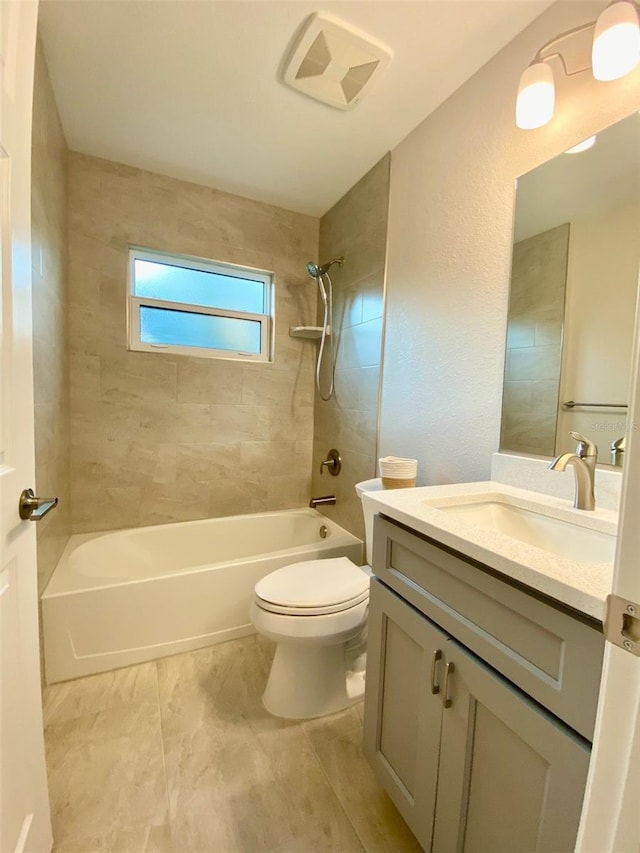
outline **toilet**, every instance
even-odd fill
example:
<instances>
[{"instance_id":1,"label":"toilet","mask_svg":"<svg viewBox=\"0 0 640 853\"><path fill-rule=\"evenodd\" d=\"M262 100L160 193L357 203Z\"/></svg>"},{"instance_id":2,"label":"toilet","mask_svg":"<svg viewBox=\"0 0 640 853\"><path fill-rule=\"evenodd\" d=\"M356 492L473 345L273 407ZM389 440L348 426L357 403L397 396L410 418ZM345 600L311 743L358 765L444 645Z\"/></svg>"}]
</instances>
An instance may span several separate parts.
<instances>
[{"instance_id":1,"label":"toilet","mask_svg":"<svg viewBox=\"0 0 640 853\"><path fill-rule=\"evenodd\" d=\"M294 563L274 571L257 582L250 612L251 621L258 633L276 642L277 646L263 698L264 708L274 716L290 719L314 718L339 711L360 700L364 693L370 572L368 564L360 568L345 556ZM363 501L366 536L366 559L370 562L373 530L373 510L368 512ZM366 492L382 489L381 479L372 479L355 485L361 501Z\"/></svg>"}]
</instances>

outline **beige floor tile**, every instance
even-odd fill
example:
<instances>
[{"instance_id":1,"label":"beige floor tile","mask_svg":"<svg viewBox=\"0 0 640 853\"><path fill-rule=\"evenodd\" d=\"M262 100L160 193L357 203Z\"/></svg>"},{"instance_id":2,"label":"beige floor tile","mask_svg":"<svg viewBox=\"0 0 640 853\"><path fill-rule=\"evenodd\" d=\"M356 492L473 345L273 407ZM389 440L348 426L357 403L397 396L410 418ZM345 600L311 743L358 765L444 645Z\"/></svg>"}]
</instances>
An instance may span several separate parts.
<instances>
[{"instance_id":1,"label":"beige floor tile","mask_svg":"<svg viewBox=\"0 0 640 853\"><path fill-rule=\"evenodd\" d=\"M285 848L312 836L319 840L324 839L322 850L328 843L334 843L334 849L360 849L357 836L338 800L301 726L296 726L266 731L257 736L258 744L267 756L272 773L281 792L279 800L278 819L291 838L282 842Z\"/></svg>"},{"instance_id":2,"label":"beige floor tile","mask_svg":"<svg viewBox=\"0 0 640 853\"><path fill-rule=\"evenodd\" d=\"M319 766L305 763L308 756L291 754L290 761L299 765L298 771L276 774L257 782L250 773L238 784L241 776L229 779L224 787L216 786L209 790L205 809L191 808L190 803L202 804L203 800L187 799L185 807L178 809L172 820L173 849L191 853L218 851L225 853L255 853L259 851L352 851L360 853L363 849L353 828L336 798Z\"/></svg>"},{"instance_id":3,"label":"beige floor tile","mask_svg":"<svg viewBox=\"0 0 640 853\"><path fill-rule=\"evenodd\" d=\"M134 827L166 824L167 804L158 704L140 703L111 709L51 725L45 730L45 736L54 840L59 845L70 839L105 833L124 827Z\"/></svg>"},{"instance_id":4,"label":"beige floor tile","mask_svg":"<svg viewBox=\"0 0 640 853\"><path fill-rule=\"evenodd\" d=\"M172 818L172 835L174 848L188 853L208 853L212 851L223 853L254 853L276 849L292 838L290 829L283 817L283 792L272 777L257 781L251 775L239 784L232 784L225 790L217 784L209 790L206 800L195 798L184 808L178 810ZM201 808L204 801L207 808Z\"/></svg>"},{"instance_id":5,"label":"beige floor tile","mask_svg":"<svg viewBox=\"0 0 640 853\"><path fill-rule=\"evenodd\" d=\"M323 831L308 834L290 841L274 849L271 853L364 853L364 848L352 829L352 839L339 839L329 832Z\"/></svg>"},{"instance_id":6,"label":"beige floor tile","mask_svg":"<svg viewBox=\"0 0 640 853\"><path fill-rule=\"evenodd\" d=\"M297 720L290 720L274 717L266 711L261 701L255 703L242 713L243 722L247 725L253 736L259 736L268 733L291 729L299 729L301 726L301 722Z\"/></svg>"},{"instance_id":7,"label":"beige floor tile","mask_svg":"<svg viewBox=\"0 0 640 853\"><path fill-rule=\"evenodd\" d=\"M257 746L249 729L245 728L237 737L220 735L219 730L205 721L199 735L174 735L164 741L166 771L171 817L184 810L193 812L210 811L212 801L226 801L235 796L241 796L244 790L271 784L274 780L267 758Z\"/></svg>"},{"instance_id":8,"label":"beige floor tile","mask_svg":"<svg viewBox=\"0 0 640 853\"><path fill-rule=\"evenodd\" d=\"M211 749L228 742L232 738L248 737L248 722L243 716L243 710L258 705L267 678L269 665L268 652L254 636L158 661L158 677L163 736L175 748L177 739L183 744L192 737L197 749L200 739Z\"/></svg>"},{"instance_id":9,"label":"beige floor tile","mask_svg":"<svg viewBox=\"0 0 640 853\"><path fill-rule=\"evenodd\" d=\"M189 653L157 660L160 704L170 704L174 698L188 695L206 697L221 697L231 713L235 713L261 693L269 668L273 644L267 644L256 634L245 638L200 649Z\"/></svg>"},{"instance_id":10,"label":"beige floor tile","mask_svg":"<svg viewBox=\"0 0 640 853\"><path fill-rule=\"evenodd\" d=\"M242 711L246 707L255 705L265 680L268 666L260 646L254 636L237 641L158 661L160 703L167 783L171 814L211 812L214 799L222 808L230 797L245 787L265 785L274 780L266 756L258 747L252 731Z\"/></svg>"},{"instance_id":11,"label":"beige floor tile","mask_svg":"<svg viewBox=\"0 0 640 853\"><path fill-rule=\"evenodd\" d=\"M227 645L160 662L160 689L166 762L174 847L186 851L222 851L329 850L362 851L360 842L337 799L305 735L302 723L275 719L262 708L261 699L274 646L254 637ZM348 715L348 728L358 724L357 715Z\"/></svg>"},{"instance_id":12,"label":"beige floor tile","mask_svg":"<svg viewBox=\"0 0 640 853\"><path fill-rule=\"evenodd\" d=\"M358 704L332 715L304 721L302 727L312 746L322 743L327 740L352 733L356 730L361 733L362 727L362 719L360 710L364 704L360 701Z\"/></svg>"},{"instance_id":13,"label":"beige floor tile","mask_svg":"<svg viewBox=\"0 0 640 853\"><path fill-rule=\"evenodd\" d=\"M383 794L361 752L362 704L318 720L286 721L270 716L260 704L275 646L261 637L253 636L147 664L46 688L45 704L47 717L46 742L56 853L326 853L401 853L420 849L388 798Z\"/></svg>"},{"instance_id":14,"label":"beige floor tile","mask_svg":"<svg viewBox=\"0 0 640 853\"><path fill-rule=\"evenodd\" d=\"M45 688L43 696L44 726L74 719L85 715L140 702L157 702L157 679L155 663L152 662L51 685Z\"/></svg>"},{"instance_id":15,"label":"beige floor tile","mask_svg":"<svg viewBox=\"0 0 640 853\"><path fill-rule=\"evenodd\" d=\"M165 825L115 829L104 835L92 835L80 837L70 838L55 846L52 853L173 853L169 824Z\"/></svg>"},{"instance_id":16,"label":"beige floor tile","mask_svg":"<svg viewBox=\"0 0 640 853\"><path fill-rule=\"evenodd\" d=\"M422 853L422 849L375 778L373 772L363 755L361 745L362 735L361 728L355 728L350 732L339 736L313 737L313 746L339 800L355 829L367 853L406 853Z\"/></svg>"},{"instance_id":17,"label":"beige floor tile","mask_svg":"<svg viewBox=\"0 0 640 853\"><path fill-rule=\"evenodd\" d=\"M181 812L174 817L171 822L171 831L173 850L177 853L221 853L235 853L243 850L238 845L229 827L225 817L218 811L201 813Z\"/></svg>"}]
</instances>

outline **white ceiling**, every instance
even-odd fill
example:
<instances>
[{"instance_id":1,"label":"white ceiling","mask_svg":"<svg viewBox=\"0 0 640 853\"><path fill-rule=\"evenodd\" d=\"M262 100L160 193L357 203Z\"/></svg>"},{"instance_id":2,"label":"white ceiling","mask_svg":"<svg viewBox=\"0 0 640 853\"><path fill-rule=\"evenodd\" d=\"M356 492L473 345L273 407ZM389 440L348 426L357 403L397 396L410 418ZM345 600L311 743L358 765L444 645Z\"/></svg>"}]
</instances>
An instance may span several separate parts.
<instances>
[{"instance_id":1,"label":"white ceiling","mask_svg":"<svg viewBox=\"0 0 640 853\"><path fill-rule=\"evenodd\" d=\"M551 0L378 0L314 4L301 0L200 0L40 0L41 33L62 123L71 149L196 182L316 216L323 214L377 161L550 4ZM395 52L391 65L352 112L339 111L307 98L279 82L280 69L296 33L310 13L325 10L386 43Z\"/></svg>"}]
</instances>

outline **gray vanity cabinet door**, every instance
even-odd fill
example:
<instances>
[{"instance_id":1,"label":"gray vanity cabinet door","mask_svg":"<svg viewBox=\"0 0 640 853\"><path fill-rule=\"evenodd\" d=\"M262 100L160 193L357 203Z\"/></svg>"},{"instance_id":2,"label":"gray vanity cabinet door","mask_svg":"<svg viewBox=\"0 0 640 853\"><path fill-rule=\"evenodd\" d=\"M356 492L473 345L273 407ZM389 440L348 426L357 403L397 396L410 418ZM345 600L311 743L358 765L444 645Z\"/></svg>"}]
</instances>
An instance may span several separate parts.
<instances>
[{"instance_id":1,"label":"gray vanity cabinet door","mask_svg":"<svg viewBox=\"0 0 640 853\"><path fill-rule=\"evenodd\" d=\"M434 853L570 853L574 849L587 773L590 751L589 744L454 641L449 641L445 652L447 661L455 667L448 678L448 695L452 706L443 709L441 755L433 846Z\"/></svg>"},{"instance_id":2,"label":"gray vanity cabinet door","mask_svg":"<svg viewBox=\"0 0 640 853\"><path fill-rule=\"evenodd\" d=\"M442 684L443 660L448 638L422 615L374 578L371 585L365 703L364 738L364 752L385 789L425 850L430 850L436 797L442 712L440 694L432 692L432 669L435 684ZM442 657L436 661L438 651Z\"/></svg>"}]
</instances>

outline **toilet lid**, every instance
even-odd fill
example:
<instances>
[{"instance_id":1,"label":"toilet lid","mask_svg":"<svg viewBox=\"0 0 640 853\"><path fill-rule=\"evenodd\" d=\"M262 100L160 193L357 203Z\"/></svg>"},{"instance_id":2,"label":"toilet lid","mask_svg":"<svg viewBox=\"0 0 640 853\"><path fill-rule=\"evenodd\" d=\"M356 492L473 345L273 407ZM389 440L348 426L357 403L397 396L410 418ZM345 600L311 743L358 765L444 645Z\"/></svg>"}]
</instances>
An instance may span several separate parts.
<instances>
[{"instance_id":1,"label":"toilet lid","mask_svg":"<svg viewBox=\"0 0 640 853\"><path fill-rule=\"evenodd\" d=\"M346 557L306 561L288 565L271 573L257 582L255 586L255 593L259 600L281 607L307 611L321 608L344 609L358 603L367 597L369 588L369 576Z\"/></svg>"}]
</instances>

